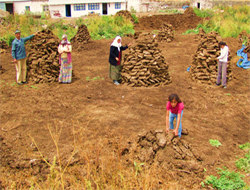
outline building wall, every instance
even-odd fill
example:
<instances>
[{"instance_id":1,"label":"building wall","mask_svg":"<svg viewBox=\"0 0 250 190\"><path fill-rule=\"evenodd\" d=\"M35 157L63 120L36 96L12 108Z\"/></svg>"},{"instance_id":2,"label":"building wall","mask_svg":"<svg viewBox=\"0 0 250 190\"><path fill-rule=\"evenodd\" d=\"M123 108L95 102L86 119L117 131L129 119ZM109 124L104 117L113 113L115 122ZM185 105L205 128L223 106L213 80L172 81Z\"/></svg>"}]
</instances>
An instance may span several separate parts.
<instances>
[{"instance_id":1,"label":"building wall","mask_svg":"<svg viewBox=\"0 0 250 190\"><path fill-rule=\"evenodd\" d=\"M131 11L131 7L132 8L136 10L136 12L140 12L141 1L139 0L128 0L127 3L127 10Z\"/></svg>"},{"instance_id":2,"label":"building wall","mask_svg":"<svg viewBox=\"0 0 250 190\"><path fill-rule=\"evenodd\" d=\"M33 1L29 1L27 2L14 2L13 4L14 8L14 12L20 14L26 13L25 12L25 7L28 6L30 7L30 11L33 12L42 12L43 10L43 5L47 5L49 3L45 1L39 1L31 2Z\"/></svg>"},{"instance_id":3,"label":"building wall","mask_svg":"<svg viewBox=\"0 0 250 190\"><path fill-rule=\"evenodd\" d=\"M231 1L215 0L191 0L190 2L190 6L194 8L194 7L198 8L197 5L199 2L200 4L200 9L209 9L214 7L215 6L221 5L226 6L232 6L237 4L241 5L244 4L248 4L246 5L250 6L250 1Z\"/></svg>"},{"instance_id":4,"label":"building wall","mask_svg":"<svg viewBox=\"0 0 250 190\"><path fill-rule=\"evenodd\" d=\"M99 3L99 10L88 10L88 3L85 3L85 10L74 10L74 4L71 4L71 17L80 17L86 15L87 15L92 12L96 13L97 14L103 15L103 10L102 3ZM49 10L50 8L50 13L52 18L65 17L66 17L66 10L65 5L50 5ZM116 14L116 12L127 9L126 8L126 3L121 3L121 9L115 9L115 3L107 3L107 7L108 13L107 15L112 15Z\"/></svg>"}]
</instances>

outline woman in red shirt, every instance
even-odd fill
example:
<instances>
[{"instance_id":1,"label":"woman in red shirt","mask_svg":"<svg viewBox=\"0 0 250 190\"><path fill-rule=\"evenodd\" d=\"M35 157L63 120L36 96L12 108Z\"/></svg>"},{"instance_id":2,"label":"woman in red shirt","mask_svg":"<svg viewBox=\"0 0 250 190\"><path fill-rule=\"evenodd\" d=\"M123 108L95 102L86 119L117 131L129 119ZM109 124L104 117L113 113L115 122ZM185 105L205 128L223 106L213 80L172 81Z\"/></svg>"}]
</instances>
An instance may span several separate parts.
<instances>
[{"instance_id":1,"label":"woman in red shirt","mask_svg":"<svg viewBox=\"0 0 250 190\"><path fill-rule=\"evenodd\" d=\"M173 133L177 136L181 137L182 128L182 124L181 121L183 113L184 105L180 99L177 94L171 94L168 99L169 101L167 102L166 111L167 109L166 118L166 132L170 131L169 130L169 128L174 130ZM176 119L176 128L174 129L173 123L175 117Z\"/></svg>"}]
</instances>

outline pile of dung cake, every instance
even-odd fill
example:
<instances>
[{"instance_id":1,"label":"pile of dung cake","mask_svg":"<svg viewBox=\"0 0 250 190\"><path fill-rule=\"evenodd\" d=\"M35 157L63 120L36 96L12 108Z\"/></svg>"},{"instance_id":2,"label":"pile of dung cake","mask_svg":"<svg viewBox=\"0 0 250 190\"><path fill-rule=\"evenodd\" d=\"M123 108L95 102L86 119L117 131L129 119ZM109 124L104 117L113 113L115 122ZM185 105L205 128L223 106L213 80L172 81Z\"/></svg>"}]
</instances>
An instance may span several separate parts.
<instances>
[{"instance_id":1,"label":"pile of dung cake","mask_svg":"<svg viewBox=\"0 0 250 190\"><path fill-rule=\"evenodd\" d=\"M200 41L204 36L206 33L204 29L203 28L199 28L199 34L197 34L197 36L195 38L196 41Z\"/></svg>"},{"instance_id":2,"label":"pile of dung cake","mask_svg":"<svg viewBox=\"0 0 250 190\"><path fill-rule=\"evenodd\" d=\"M157 38L158 42L169 42L173 41L174 37L174 33L173 26L171 24L163 23L160 28Z\"/></svg>"},{"instance_id":3,"label":"pile of dung cake","mask_svg":"<svg viewBox=\"0 0 250 190\"><path fill-rule=\"evenodd\" d=\"M126 18L132 21L133 23L134 21L134 20L131 14L128 10L122 10L118 12L114 15L117 16L121 16Z\"/></svg>"},{"instance_id":4,"label":"pile of dung cake","mask_svg":"<svg viewBox=\"0 0 250 190\"><path fill-rule=\"evenodd\" d=\"M214 84L216 83L217 75L217 58L220 54L220 49L218 43L223 39L215 32L210 32L202 37L199 44L196 52L193 57L193 60L190 71L190 76L192 80L201 83L210 84ZM229 61L227 65L227 79L228 81L232 80L232 70L230 60L231 60L231 56L229 54L228 61Z\"/></svg>"},{"instance_id":5,"label":"pile of dung cake","mask_svg":"<svg viewBox=\"0 0 250 190\"><path fill-rule=\"evenodd\" d=\"M153 129L149 130L145 130L139 133L135 139L130 139L121 146L119 154L124 157L128 160L132 160L140 163L144 163L148 165L152 165L154 163L160 165L164 168L168 170L185 169L186 172L190 174L193 173L200 173L204 171L203 169L202 162L205 158L204 154L198 149L194 147L186 141L184 135L188 135L188 130L183 130L181 138L175 137L172 131L166 133L161 129ZM109 144L114 144L117 142L112 142Z\"/></svg>"},{"instance_id":6,"label":"pile of dung cake","mask_svg":"<svg viewBox=\"0 0 250 190\"><path fill-rule=\"evenodd\" d=\"M87 26L83 24L78 27L78 30L76 34L73 38L70 39L70 41L72 44L73 48L78 50L79 51L83 49L84 49L84 45L83 44L89 43L87 42L91 39Z\"/></svg>"},{"instance_id":7,"label":"pile of dung cake","mask_svg":"<svg viewBox=\"0 0 250 190\"><path fill-rule=\"evenodd\" d=\"M53 34L51 30L42 30L30 40L30 41L27 48L28 57L27 55L27 78L29 82L40 83L49 83L54 82L58 80L59 72L60 68L59 61L58 46L60 42L59 38Z\"/></svg>"},{"instance_id":8,"label":"pile of dung cake","mask_svg":"<svg viewBox=\"0 0 250 190\"><path fill-rule=\"evenodd\" d=\"M136 44L129 48L129 52L124 56L124 61L123 68L121 72L122 79L122 83L132 87L144 87L153 86L166 85L171 83L171 79L169 75L168 69L168 65L165 61L160 49L159 50L158 45L155 41L155 39L152 34L148 33L142 33L136 41Z\"/></svg>"},{"instance_id":9,"label":"pile of dung cake","mask_svg":"<svg viewBox=\"0 0 250 190\"><path fill-rule=\"evenodd\" d=\"M238 42L245 45L246 46L244 50L242 51L245 53L250 53L250 34L249 34L244 30L239 34L238 38Z\"/></svg>"}]
</instances>

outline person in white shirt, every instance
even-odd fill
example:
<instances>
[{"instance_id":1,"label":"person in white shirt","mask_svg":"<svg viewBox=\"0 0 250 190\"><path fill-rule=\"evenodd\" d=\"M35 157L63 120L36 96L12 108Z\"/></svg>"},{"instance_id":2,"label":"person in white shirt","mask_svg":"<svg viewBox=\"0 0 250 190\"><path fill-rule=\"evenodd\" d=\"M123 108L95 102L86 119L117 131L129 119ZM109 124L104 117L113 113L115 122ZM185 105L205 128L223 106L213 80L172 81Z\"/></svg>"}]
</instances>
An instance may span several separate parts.
<instances>
[{"instance_id":1,"label":"person in white shirt","mask_svg":"<svg viewBox=\"0 0 250 190\"><path fill-rule=\"evenodd\" d=\"M221 53L219 57L217 57L218 61L218 72L216 84L218 87L221 83L221 78L222 80L222 85L225 89L226 88L227 76L227 65L228 59L229 49L225 42L221 41L220 43L219 41L219 46L221 49Z\"/></svg>"}]
</instances>

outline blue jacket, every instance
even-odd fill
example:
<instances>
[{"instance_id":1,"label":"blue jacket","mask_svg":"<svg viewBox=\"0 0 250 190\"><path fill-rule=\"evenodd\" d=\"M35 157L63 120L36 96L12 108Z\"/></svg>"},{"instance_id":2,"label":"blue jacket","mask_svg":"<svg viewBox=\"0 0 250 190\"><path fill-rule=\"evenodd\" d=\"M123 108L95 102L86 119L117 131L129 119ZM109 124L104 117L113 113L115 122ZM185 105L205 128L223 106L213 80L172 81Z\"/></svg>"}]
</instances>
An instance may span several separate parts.
<instances>
[{"instance_id":1,"label":"blue jacket","mask_svg":"<svg viewBox=\"0 0 250 190\"><path fill-rule=\"evenodd\" d=\"M113 46L111 46L110 49L109 63L115 66L117 66L117 62L115 58L118 57L119 57L119 52L117 47ZM127 49L129 47L127 46L121 46L120 49L121 56L120 58L120 62L121 64L122 56L122 51Z\"/></svg>"},{"instance_id":2,"label":"blue jacket","mask_svg":"<svg viewBox=\"0 0 250 190\"><path fill-rule=\"evenodd\" d=\"M33 37L35 36L33 35L31 35L25 38L20 38L20 39L19 41L16 37L13 41L12 44L12 55L13 59L15 59L19 60L25 58L26 58L25 43L25 42L29 40Z\"/></svg>"}]
</instances>

